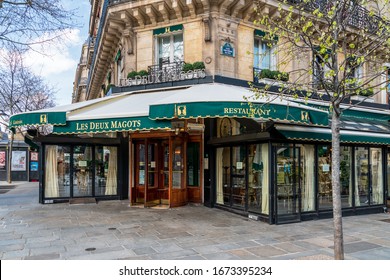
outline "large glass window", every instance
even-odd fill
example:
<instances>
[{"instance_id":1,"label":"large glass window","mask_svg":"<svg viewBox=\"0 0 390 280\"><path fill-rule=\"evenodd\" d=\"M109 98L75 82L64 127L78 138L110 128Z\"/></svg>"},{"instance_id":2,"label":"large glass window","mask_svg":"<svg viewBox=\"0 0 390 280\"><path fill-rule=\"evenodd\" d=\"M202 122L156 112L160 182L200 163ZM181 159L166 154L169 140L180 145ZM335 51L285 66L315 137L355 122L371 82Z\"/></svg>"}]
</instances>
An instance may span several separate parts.
<instances>
[{"instance_id":1,"label":"large glass window","mask_svg":"<svg viewBox=\"0 0 390 280\"><path fill-rule=\"evenodd\" d=\"M189 142L187 146L187 186L200 186L200 181L199 183L200 175L200 156L199 152L200 148L200 143L196 142Z\"/></svg>"},{"instance_id":2,"label":"large glass window","mask_svg":"<svg viewBox=\"0 0 390 280\"><path fill-rule=\"evenodd\" d=\"M94 195L98 196L107 195L117 195L117 147L103 146L91 146L85 145L69 146L45 145L45 164L44 183L45 187L44 198L62 198L90 196Z\"/></svg>"},{"instance_id":3,"label":"large glass window","mask_svg":"<svg viewBox=\"0 0 390 280\"><path fill-rule=\"evenodd\" d=\"M352 190L352 155L352 148L343 146L341 147L340 158L340 179L341 195L341 199L342 207L351 207L353 206L352 201L353 201L352 196L353 191Z\"/></svg>"},{"instance_id":4,"label":"large glass window","mask_svg":"<svg viewBox=\"0 0 390 280\"><path fill-rule=\"evenodd\" d=\"M369 161L368 163L369 157L369 151L368 147L355 147L355 206L361 206L368 205L369 201L368 197L369 189Z\"/></svg>"},{"instance_id":5,"label":"large glass window","mask_svg":"<svg viewBox=\"0 0 390 280\"><path fill-rule=\"evenodd\" d=\"M370 148L370 153L371 173L371 177L372 195L371 199L370 204L383 204L383 192L384 188L383 179L382 154L382 149L380 148Z\"/></svg>"},{"instance_id":6,"label":"large glass window","mask_svg":"<svg viewBox=\"0 0 390 280\"><path fill-rule=\"evenodd\" d=\"M183 146L181 142L182 141L175 141L173 145L173 158L172 156L173 164L173 172L172 177L173 175L172 183L172 187L178 189L183 188Z\"/></svg>"},{"instance_id":7,"label":"large glass window","mask_svg":"<svg viewBox=\"0 0 390 280\"><path fill-rule=\"evenodd\" d=\"M45 198L53 198L70 197L70 187L71 183L70 178L70 147L66 146L46 145L45 148L45 190L44 192Z\"/></svg>"},{"instance_id":8,"label":"large glass window","mask_svg":"<svg viewBox=\"0 0 390 280\"><path fill-rule=\"evenodd\" d=\"M269 168L268 159L269 155L268 148L268 144L266 143L264 144L254 144L248 146L248 164L249 162L248 171L248 207L250 211L267 214L269 213L268 195L269 183Z\"/></svg>"},{"instance_id":9,"label":"large glass window","mask_svg":"<svg viewBox=\"0 0 390 280\"><path fill-rule=\"evenodd\" d=\"M329 145L322 145L318 147L318 181L319 203L319 209L328 209L332 208L332 195L331 172L331 150Z\"/></svg>"},{"instance_id":10,"label":"large glass window","mask_svg":"<svg viewBox=\"0 0 390 280\"><path fill-rule=\"evenodd\" d=\"M230 147L225 147L223 148L218 148L216 154L216 174L217 172L216 181L217 188L216 192L217 196L216 203L230 205Z\"/></svg>"},{"instance_id":11,"label":"large glass window","mask_svg":"<svg viewBox=\"0 0 390 280\"><path fill-rule=\"evenodd\" d=\"M104 195L117 195L117 147L99 146L95 147L95 195L99 196Z\"/></svg>"},{"instance_id":12,"label":"large glass window","mask_svg":"<svg viewBox=\"0 0 390 280\"><path fill-rule=\"evenodd\" d=\"M157 63L160 63L163 59L164 61L168 60L171 62L182 61L184 60L183 33L178 33L180 34L173 34L157 37L157 46L158 48Z\"/></svg>"}]
</instances>

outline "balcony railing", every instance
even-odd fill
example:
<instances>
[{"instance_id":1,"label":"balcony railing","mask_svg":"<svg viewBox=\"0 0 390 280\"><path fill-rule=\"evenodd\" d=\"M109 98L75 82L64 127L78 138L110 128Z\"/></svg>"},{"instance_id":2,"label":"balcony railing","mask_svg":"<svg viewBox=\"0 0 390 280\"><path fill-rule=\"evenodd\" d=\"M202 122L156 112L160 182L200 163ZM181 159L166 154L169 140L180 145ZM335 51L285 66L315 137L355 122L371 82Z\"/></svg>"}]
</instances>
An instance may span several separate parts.
<instances>
[{"instance_id":1,"label":"balcony railing","mask_svg":"<svg viewBox=\"0 0 390 280\"><path fill-rule=\"evenodd\" d=\"M344 18L347 18L349 26L359 29L364 29L371 33L375 33L378 31L380 22L384 20L379 17L375 15L371 15L367 9L360 5L356 4L352 1L344 0L349 2L346 4L343 13L345 14ZM287 2L293 6L300 6L307 10L312 11L319 9L323 14L330 10L335 0L315 0L306 2L305 0L287 0Z\"/></svg>"}]
</instances>

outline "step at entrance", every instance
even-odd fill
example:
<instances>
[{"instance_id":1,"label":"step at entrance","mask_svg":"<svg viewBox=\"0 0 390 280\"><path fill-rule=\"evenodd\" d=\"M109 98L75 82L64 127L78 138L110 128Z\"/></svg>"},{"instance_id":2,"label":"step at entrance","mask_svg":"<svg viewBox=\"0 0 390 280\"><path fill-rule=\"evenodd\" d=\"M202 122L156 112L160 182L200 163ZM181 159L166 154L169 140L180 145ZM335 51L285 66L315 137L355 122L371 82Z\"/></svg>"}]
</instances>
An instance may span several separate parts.
<instances>
[{"instance_id":1,"label":"step at entrance","mask_svg":"<svg viewBox=\"0 0 390 280\"><path fill-rule=\"evenodd\" d=\"M87 198L73 198L69 200L69 204L96 204L96 199L94 198L90 198L91 197Z\"/></svg>"}]
</instances>

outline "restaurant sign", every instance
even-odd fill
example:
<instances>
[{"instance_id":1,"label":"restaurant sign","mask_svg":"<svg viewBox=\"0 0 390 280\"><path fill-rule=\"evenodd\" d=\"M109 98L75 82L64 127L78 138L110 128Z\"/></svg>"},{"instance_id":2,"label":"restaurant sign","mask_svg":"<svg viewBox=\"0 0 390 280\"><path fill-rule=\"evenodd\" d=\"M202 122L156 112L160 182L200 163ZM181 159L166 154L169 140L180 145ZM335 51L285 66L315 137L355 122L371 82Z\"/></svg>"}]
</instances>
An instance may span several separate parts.
<instances>
[{"instance_id":1,"label":"restaurant sign","mask_svg":"<svg viewBox=\"0 0 390 280\"><path fill-rule=\"evenodd\" d=\"M166 121L155 121L151 120L147 117L130 117L126 118L106 119L83 120L73 121L68 121L65 126L58 126L54 127L53 134L74 134L93 133L97 133L123 131L133 131L153 129L165 129L170 128L170 122Z\"/></svg>"},{"instance_id":2,"label":"restaurant sign","mask_svg":"<svg viewBox=\"0 0 390 280\"><path fill-rule=\"evenodd\" d=\"M206 74L204 69L191 70L186 72L182 71L178 71L174 68L166 69L162 69L154 72L146 76L135 76L134 78L122 79L121 82L121 86L135 86L161 83L168 82L178 81L196 79L202 79L206 77Z\"/></svg>"}]
</instances>

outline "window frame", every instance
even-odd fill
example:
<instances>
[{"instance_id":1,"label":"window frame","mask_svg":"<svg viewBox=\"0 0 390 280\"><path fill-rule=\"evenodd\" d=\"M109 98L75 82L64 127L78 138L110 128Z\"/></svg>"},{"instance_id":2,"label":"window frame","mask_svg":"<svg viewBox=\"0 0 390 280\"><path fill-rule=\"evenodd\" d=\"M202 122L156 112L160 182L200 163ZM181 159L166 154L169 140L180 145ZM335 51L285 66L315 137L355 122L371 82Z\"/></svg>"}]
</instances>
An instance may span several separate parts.
<instances>
[{"instance_id":1,"label":"window frame","mask_svg":"<svg viewBox=\"0 0 390 280\"><path fill-rule=\"evenodd\" d=\"M169 62L171 63L176 61L174 55L174 46L175 40L174 42L174 37L178 35L182 35L182 45L183 50L182 57L179 61L184 61L184 32L182 31L174 31L176 32L171 32L163 34L155 35L155 40L154 38L155 44L155 64L160 64L160 39L163 38L168 38L169 36L170 47Z\"/></svg>"},{"instance_id":2,"label":"window frame","mask_svg":"<svg viewBox=\"0 0 390 280\"><path fill-rule=\"evenodd\" d=\"M263 70L263 69L274 70L272 71L277 70L277 56L275 52L276 45L269 46L269 44L272 44L272 41L266 40L259 36L255 36L254 39L254 52L253 67L256 68ZM266 56L263 57L263 59L262 60L263 53L264 52L259 52L263 50L262 46L264 43L267 47L267 50L269 50L269 68L263 68L262 62L263 60ZM256 46L258 50L258 52L256 52L256 51Z\"/></svg>"}]
</instances>

